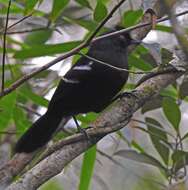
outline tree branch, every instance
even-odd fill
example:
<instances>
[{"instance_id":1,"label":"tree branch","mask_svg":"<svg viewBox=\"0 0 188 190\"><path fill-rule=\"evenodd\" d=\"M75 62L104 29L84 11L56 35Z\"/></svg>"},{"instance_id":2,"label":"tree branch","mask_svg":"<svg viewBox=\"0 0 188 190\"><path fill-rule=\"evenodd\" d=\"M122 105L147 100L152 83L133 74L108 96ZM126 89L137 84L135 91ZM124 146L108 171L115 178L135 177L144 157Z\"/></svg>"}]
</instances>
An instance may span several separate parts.
<instances>
[{"instance_id":1,"label":"tree branch","mask_svg":"<svg viewBox=\"0 0 188 190\"><path fill-rule=\"evenodd\" d=\"M87 141L81 133L60 141L53 146L54 148L52 153L51 151L49 156L48 156L25 174L22 178L8 187L7 190L14 190L18 189L33 190L37 188L49 179L58 174L64 169L64 167L76 157L85 151L100 140L104 136L108 134L118 130L124 127L129 122L131 115L144 105L144 103L150 100L155 96L159 94L160 90L164 88L175 81L179 77L184 73L180 71L175 70L171 73L158 75L146 81L136 88L136 92L133 92L133 96L129 97L125 97L120 100L109 110L104 111L99 117L98 119L91 124L92 128L87 129L87 134L91 137L92 141ZM64 143L69 140L70 143L70 138L78 141L70 144L68 144Z\"/></svg>"}]
</instances>

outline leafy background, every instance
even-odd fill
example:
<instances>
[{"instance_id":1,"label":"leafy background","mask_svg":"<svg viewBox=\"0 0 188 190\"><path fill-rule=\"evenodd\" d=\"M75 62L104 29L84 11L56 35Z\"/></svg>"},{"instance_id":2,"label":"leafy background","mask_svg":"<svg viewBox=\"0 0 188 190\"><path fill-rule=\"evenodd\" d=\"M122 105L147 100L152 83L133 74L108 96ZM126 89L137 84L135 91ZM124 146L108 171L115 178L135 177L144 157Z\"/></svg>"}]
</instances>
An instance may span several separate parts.
<instances>
[{"instance_id":1,"label":"leafy background","mask_svg":"<svg viewBox=\"0 0 188 190\"><path fill-rule=\"evenodd\" d=\"M67 189L77 189L82 190L93 189L97 190L103 189L118 190L125 189L129 190L150 189L160 189L166 185L176 180L179 182L186 174L186 166L188 159L188 153L186 150L188 133L186 133L187 113L187 88L188 84L187 75L183 78L160 93L160 96L147 103L142 109L135 114L128 127L106 137L96 146L89 150L66 167L62 174L51 180L40 188L43 190L54 189L54 190ZM102 0L93 1L85 0L66 0L62 1L56 0L14 0L11 5L10 14L9 25L26 16L32 14L32 17L25 20L8 30L5 74L6 78L5 85L7 87L23 75L43 65L56 57L60 54L67 52L81 43L96 27L108 13L112 7L118 1ZM58 82L60 76L62 76L71 65L80 57L76 55L57 64L51 68L37 75L16 90L0 100L0 139L2 144L6 142L13 146L16 140L47 107L49 98ZM167 22L157 25L155 31L151 32L145 41L150 43L138 47L129 57L130 70L148 72L160 63L167 64L172 58L172 51L177 44L172 32L171 28ZM128 0L110 21L103 27L102 32L106 31L118 24L126 28L134 25L138 23L144 12L154 1L150 1ZM8 0L0 0L0 24L2 29L4 27L8 4ZM79 115L77 118L83 127L88 127L86 126L98 116L94 113L90 113L86 115ZM136 83L142 75L130 74L130 81L125 85L124 90L130 90L134 88ZM66 128L68 133L62 132L58 134L54 141L67 136L75 126L73 122L69 122ZM177 6L177 10L188 9L188 5L186 2ZM180 20L183 25L188 23L186 15ZM1 45L0 52L2 57L3 49ZM0 75L2 75L2 66L0 66ZM6 134L7 131L14 134ZM86 52L87 48L81 51ZM184 182L181 183L183 188Z\"/></svg>"}]
</instances>

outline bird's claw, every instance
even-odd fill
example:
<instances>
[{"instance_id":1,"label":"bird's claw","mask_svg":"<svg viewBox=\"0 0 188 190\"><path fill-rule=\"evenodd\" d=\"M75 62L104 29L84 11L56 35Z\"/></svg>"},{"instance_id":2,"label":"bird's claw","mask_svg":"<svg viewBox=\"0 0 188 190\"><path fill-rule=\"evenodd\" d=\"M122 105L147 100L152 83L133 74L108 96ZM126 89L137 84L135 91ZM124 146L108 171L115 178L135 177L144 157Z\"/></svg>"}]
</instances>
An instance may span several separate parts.
<instances>
[{"instance_id":1,"label":"bird's claw","mask_svg":"<svg viewBox=\"0 0 188 190\"><path fill-rule=\"evenodd\" d=\"M77 127L79 133L83 134L85 138L87 141L91 141L91 139L89 135L88 134L85 129L84 129L79 126L80 127Z\"/></svg>"}]
</instances>

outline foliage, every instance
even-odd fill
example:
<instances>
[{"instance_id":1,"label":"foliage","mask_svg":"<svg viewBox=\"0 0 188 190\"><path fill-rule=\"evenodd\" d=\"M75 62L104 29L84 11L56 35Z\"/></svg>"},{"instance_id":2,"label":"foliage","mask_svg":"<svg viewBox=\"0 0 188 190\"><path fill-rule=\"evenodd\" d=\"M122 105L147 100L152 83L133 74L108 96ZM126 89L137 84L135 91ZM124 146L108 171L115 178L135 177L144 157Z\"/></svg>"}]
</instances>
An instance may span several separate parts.
<instances>
[{"instance_id":1,"label":"foliage","mask_svg":"<svg viewBox=\"0 0 188 190\"><path fill-rule=\"evenodd\" d=\"M75 8L69 0L53 0L51 8L47 13L44 9L39 9L45 0L13 0L10 9L10 14L9 25L15 22L14 18L20 18L18 20L32 13L31 19L26 19L8 30L7 41L6 55L9 59L5 66L5 77L6 75L5 87L8 87L19 78L25 74L30 73L33 68L38 66L32 65L32 61L46 56L58 56L63 53L67 52L80 45L81 42L88 37L109 12L110 0L98 0L94 3L88 0L74 0ZM159 96L154 99L143 106L141 110L146 120L139 122L137 120L138 125L134 129L140 133L143 132L145 137L150 139L150 145L157 153L153 155L140 143L135 140L130 141L126 139L125 134L121 131L117 132L118 139L128 145L129 149L118 150L111 157L115 158L120 157L158 168L167 181L177 176L180 169L184 168L184 174L186 174L186 170L184 166L188 163L188 152L183 149L184 145L188 136L188 133L182 135L181 130L181 121L182 113L180 107L182 102L187 101L187 88L188 88L186 75L183 81L172 85L161 92ZM45 97L58 82L57 71L53 72L48 70L33 77L31 80L27 81L18 89L6 96L0 99L0 139L3 141L7 135L3 132L14 130L18 138L31 124L33 119L41 107L46 108L49 102ZM141 45L129 56L130 69L134 71L140 71L147 72L152 70L159 63L147 48ZM97 148L93 147L84 154L78 189L83 190L89 189L93 176L97 155ZM143 14L143 9L137 10L124 10L121 15L121 20L118 22L124 27L129 27L138 23ZM71 40L67 41L61 40L57 43L54 43L54 35L59 36L59 39L63 39L66 27L76 26L86 30L85 34L81 40ZM85 115L79 115L77 118L83 127L87 127L91 121L96 120L97 114L91 113ZM8 1L0 0L0 22L1 28L4 28L4 19L7 13ZM160 53L161 62L167 64L172 58L172 52L163 49ZM161 114L164 118L166 125L160 119L147 114L161 108ZM158 24L155 29L164 32L172 33L172 28L168 26ZM42 189L63 189L60 186L53 182L44 186ZM74 10L85 11L90 15L79 16L75 16ZM134 87L135 83L130 80L130 83L125 86L125 89ZM55 139L57 140L68 135L63 134ZM106 31L109 27L103 27L101 31ZM2 64L0 67L0 76L2 76ZM79 55L74 55L73 60L77 59ZM0 47L1 55L4 47ZM4 35L2 29L0 35ZM130 75L135 77L135 73ZM148 186L153 186L148 183Z\"/></svg>"}]
</instances>

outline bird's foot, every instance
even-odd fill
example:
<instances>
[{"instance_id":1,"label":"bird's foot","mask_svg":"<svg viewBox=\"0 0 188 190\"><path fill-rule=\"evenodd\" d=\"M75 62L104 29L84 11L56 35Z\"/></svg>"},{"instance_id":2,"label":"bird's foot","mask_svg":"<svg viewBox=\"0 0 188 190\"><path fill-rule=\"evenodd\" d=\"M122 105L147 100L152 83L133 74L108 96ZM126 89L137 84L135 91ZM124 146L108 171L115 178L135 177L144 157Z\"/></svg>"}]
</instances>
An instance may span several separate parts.
<instances>
[{"instance_id":1,"label":"bird's foot","mask_svg":"<svg viewBox=\"0 0 188 190\"><path fill-rule=\"evenodd\" d=\"M81 127L78 122L75 116L73 116L73 119L76 125L78 133L79 133L83 134L86 140L88 141L92 141L90 137L84 128Z\"/></svg>"},{"instance_id":2,"label":"bird's foot","mask_svg":"<svg viewBox=\"0 0 188 190\"><path fill-rule=\"evenodd\" d=\"M83 134L86 140L90 142L92 141L91 137L89 136L86 130L86 129L80 127L78 130L79 133Z\"/></svg>"}]
</instances>

